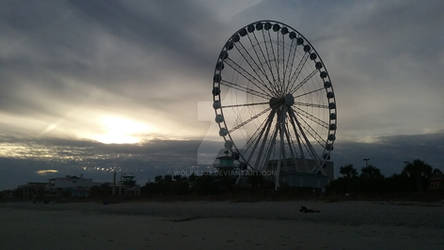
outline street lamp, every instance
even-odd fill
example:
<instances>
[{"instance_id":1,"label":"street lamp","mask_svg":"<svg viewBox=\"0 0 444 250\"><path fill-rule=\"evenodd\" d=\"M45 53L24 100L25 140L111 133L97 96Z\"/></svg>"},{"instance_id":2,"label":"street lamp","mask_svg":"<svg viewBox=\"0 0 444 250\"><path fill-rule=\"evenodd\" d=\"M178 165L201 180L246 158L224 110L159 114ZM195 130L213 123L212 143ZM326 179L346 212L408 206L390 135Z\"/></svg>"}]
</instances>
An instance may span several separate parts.
<instances>
[{"instance_id":1,"label":"street lamp","mask_svg":"<svg viewBox=\"0 0 444 250\"><path fill-rule=\"evenodd\" d=\"M364 158L363 160L365 163L365 167L368 167L368 161L371 159L367 158Z\"/></svg>"}]
</instances>

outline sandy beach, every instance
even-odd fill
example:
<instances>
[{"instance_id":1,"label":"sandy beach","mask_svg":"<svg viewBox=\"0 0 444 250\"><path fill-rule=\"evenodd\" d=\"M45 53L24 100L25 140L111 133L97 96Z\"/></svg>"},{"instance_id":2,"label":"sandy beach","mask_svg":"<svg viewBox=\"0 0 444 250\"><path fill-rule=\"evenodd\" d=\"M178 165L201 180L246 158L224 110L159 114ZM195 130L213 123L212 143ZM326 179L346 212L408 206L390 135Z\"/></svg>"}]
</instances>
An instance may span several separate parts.
<instances>
[{"instance_id":1,"label":"sandy beach","mask_svg":"<svg viewBox=\"0 0 444 250\"><path fill-rule=\"evenodd\" d=\"M97 203L43 204L21 203L8 203L0 204L1 240L1 249L234 249L429 249L444 249L444 203L376 202L338 202L332 203L307 201L242 203L234 202L214 202L194 201L192 202L137 202L105 205ZM320 213L304 214L298 211L301 205L320 210Z\"/></svg>"}]
</instances>

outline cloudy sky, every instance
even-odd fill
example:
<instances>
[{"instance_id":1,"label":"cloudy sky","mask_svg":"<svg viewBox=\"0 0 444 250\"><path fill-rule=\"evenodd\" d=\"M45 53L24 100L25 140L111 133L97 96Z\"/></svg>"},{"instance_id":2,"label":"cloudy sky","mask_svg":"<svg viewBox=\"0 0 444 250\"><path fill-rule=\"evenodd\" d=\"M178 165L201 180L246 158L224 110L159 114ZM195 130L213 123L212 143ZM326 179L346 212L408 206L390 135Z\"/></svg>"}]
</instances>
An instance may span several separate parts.
<instances>
[{"instance_id":1,"label":"cloudy sky","mask_svg":"<svg viewBox=\"0 0 444 250\"><path fill-rule=\"evenodd\" d=\"M91 1L12 1L2 1L0 11L0 169L0 188L12 186L31 179L46 179L48 175L85 172L98 178L109 178L109 167L120 167L123 171L142 172L141 181L180 165L192 166L207 162L213 152L221 146L213 120L211 106L212 73L220 49L235 30L253 21L264 19L279 20L297 29L311 41L327 65L335 90L338 109L338 134L333 158L338 166L349 162L361 167L363 157L367 157L387 175L400 170L404 161L419 157L444 170L444 84L442 75L444 67L444 5L442 1L314 1L266 0L126 1L95 0ZM41 172L48 169L59 171L55 173Z\"/></svg>"}]
</instances>

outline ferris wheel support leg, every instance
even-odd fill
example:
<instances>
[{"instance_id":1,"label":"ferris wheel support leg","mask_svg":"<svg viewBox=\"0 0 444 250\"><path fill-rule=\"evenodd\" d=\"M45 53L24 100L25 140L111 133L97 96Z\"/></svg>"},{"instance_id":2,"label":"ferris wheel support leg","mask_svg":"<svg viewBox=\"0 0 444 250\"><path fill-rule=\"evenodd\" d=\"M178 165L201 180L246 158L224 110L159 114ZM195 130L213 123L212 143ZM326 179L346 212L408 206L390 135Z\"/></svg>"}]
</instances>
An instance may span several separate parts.
<instances>
[{"instance_id":1,"label":"ferris wheel support leg","mask_svg":"<svg viewBox=\"0 0 444 250\"><path fill-rule=\"evenodd\" d=\"M298 127L307 146L314 160L319 160L319 158L310 142L305 133L297 117L292 109L290 107L289 112L289 114L293 119Z\"/></svg>"},{"instance_id":2,"label":"ferris wheel support leg","mask_svg":"<svg viewBox=\"0 0 444 250\"><path fill-rule=\"evenodd\" d=\"M283 107L278 118L278 126L280 137L280 152L279 156L280 158L278 162L277 169L275 175L275 190L276 192L279 187L280 183L280 172L282 164L284 165L284 170L286 166L286 158L284 142L285 124L285 117L286 111Z\"/></svg>"},{"instance_id":3,"label":"ferris wheel support leg","mask_svg":"<svg viewBox=\"0 0 444 250\"><path fill-rule=\"evenodd\" d=\"M261 140L262 136L264 136L262 142L262 146L261 144L259 152L262 152L264 146L267 140L268 136L272 123L274 117L275 111L272 111L267 119L267 122L261 132L258 139L256 141L250 156L247 161L247 163L250 163L251 157L252 157L254 152L259 144L260 140ZM262 156L260 153L257 160L255 165L260 164L260 160ZM260 165L255 167L259 167L260 169ZM265 130L265 135L264 133Z\"/></svg>"},{"instance_id":4,"label":"ferris wheel support leg","mask_svg":"<svg viewBox=\"0 0 444 250\"><path fill-rule=\"evenodd\" d=\"M281 161L282 160L279 160L277 165L277 169L275 175L275 191L277 191L279 187L280 170Z\"/></svg>"},{"instance_id":5,"label":"ferris wheel support leg","mask_svg":"<svg viewBox=\"0 0 444 250\"><path fill-rule=\"evenodd\" d=\"M290 107L289 111L290 109L289 115L293 118L300 130L304 139L305 139L307 145L310 150L311 153L316 164L312 170L314 172L321 171L321 173L324 173L325 172L321 166L321 162L320 158L316 153L313 147L309 141L303 130L301 125L296 115L292 109Z\"/></svg>"},{"instance_id":6,"label":"ferris wheel support leg","mask_svg":"<svg viewBox=\"0 0 444 250\"><path fill-rule=\"evenodd\" d=\"M296 126L294 121L288 108L287 111L290 123L292 126L294 133L296 136L297 141L300 154L301 158L304 159L305 159L304 151L303 150L299 133L297 131L297 126Z\"/></svg>"},{"instance_id":7,"label":"ferris wheel support leg","mask_svg":"<svg viewBox=\"0 0 444 250\"><path fill-rule=\"evenodd\" d=\"M239 174L237 178L236 177L235 185L238 185L240 181L242 173L242 171L243 170L239 169Z\"/></svg>"},{"instance_id":8,"label":"ferris wheel support leg","mask_svg":"<svg viewBox=\"0 0 444 250\"><path fill-rule=\"evenodd\" d=\"M278 130L277 127L276 127L273 132L273 135L271 141L270 139L270 144L267 150L265 155L266 155L265 161L264 166L265 164L265 170L268 166L268 163L272 152L275 144Z\"/></svg>"}]
</instances>

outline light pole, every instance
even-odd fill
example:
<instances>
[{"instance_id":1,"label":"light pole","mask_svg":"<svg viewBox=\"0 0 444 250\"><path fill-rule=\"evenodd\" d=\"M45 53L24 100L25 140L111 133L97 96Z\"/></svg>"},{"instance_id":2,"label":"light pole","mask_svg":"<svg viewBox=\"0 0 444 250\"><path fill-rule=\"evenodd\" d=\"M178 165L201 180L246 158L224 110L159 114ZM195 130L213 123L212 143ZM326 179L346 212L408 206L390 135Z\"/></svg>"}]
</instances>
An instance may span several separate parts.
<instances>
[{"instance_id":1,"label":"light pole","mask_svg":"<svg viewBox=\"0 0 444 250\"><path fill-rule=\"evenodd\" d=\"M363 160L365 163L365 167L368 167L368 163L370 159L368 158L364 158Z\"/></svg>"}]
</instances>

